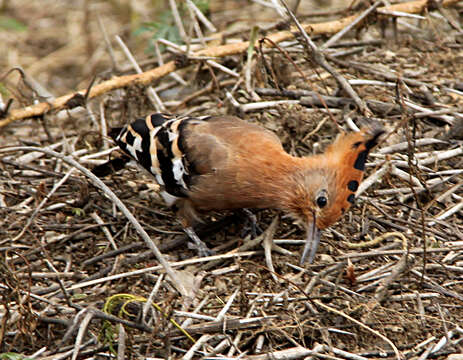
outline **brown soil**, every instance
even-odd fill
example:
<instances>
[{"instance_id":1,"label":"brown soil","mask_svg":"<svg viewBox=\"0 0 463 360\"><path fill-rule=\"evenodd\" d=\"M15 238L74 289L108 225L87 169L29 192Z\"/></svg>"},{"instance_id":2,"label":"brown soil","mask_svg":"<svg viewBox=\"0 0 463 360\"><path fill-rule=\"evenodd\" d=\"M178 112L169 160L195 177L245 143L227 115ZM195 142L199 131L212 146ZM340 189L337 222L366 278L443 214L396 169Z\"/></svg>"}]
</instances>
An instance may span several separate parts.
<instances>
[{"instance_id":1,"label":"brown soil","mask_svg":"<svg viewBox=\"0 0 463 360\"><path fill-rule=\"evenodd\" d=\"M318 67L296 41L279 44L289 55L267 48L264 57L256 55L252 64L254 95L245 88L246 54L231 55L215 60L240 74L238 79L198 60L176 73L188 83L185 87L168 75L153 84L169 112L185 114L234 114L276 132L289 153L301 156L320 152L339 134L339 127L351 131L350 124L381 123L387 134L369 158L366 175L382 174L339 222L324 232L315 264L296 269L302 244L282 241L304 239L303 229L273 209L255 213L265 236L273 218L278 221L273 240L292 254L272 251L275 276L267 268L261 242L234 257L175 265L179 261L196 259L172 211L161 202L154 179L132 167L106 177L104 181L128 208L176 270L190 293L182 297L160 268L136 272L159 264L129 221L88 177L53 155L27 150L7 150L10 146L48 147L70 156L89 169L108 160L108 153L88 157L114 146L102 133L103 120L109 129L155 111L142 86L119 89L88 101L86 106L13 122L0 129L0 353L15 352L27 357L42 349L37 358L103 358L114 352L125 358L180 358L195 345L194 357L304 358L314 349L324 358L396 358L391 343L408 359L444 358L463 352L463 185L463 34L463 8L461 3L453 7L422 14L424 20L400 17L394 32L393 22L374 18L357 31L350 31L331 52L331 63L346 80L377 80L352 86L373 112L372 118L364 118L330 74ZM0 80L0 92L5 104L11 97L14 110L46 100L29 79L36 81L55 98L88 86L95 76L98 84L111 77L134 73L114 36L119 35L145 71L159 65L148 44L153 33L134 34L146 21L154 21L169 4L121 1L4 1L0 3L0 65L4 76ZM268 28L267 33L277 32L278 14L263 5L243 1L210 1L208 17L227 40L246 41L254 24ZM249 243L241 236L246 222L240 214L209 213L198 231L217 255L230 254ZM312 5L303 1L297 15L304 24L339 19L370 7L365 1L349 9L342 3ZM241 105L262 101L300 99L300 104L284 104L249 112L232 105L225 92L229 91ZM332 117L309 97L300 96L303 90L335 97L328 104ZM115 52L113 65L98 22L100 16ZM170 321L178 322L202 346L197 346ZM143 307L149 295L158 308L151 307L143 320ZM164 62L180 57L164 50ZM6 72L20 65L28 79L23 79L18 71ZM396 143L405 144L399 149L384 150ZM330 36L314 38L319 46ZM277 87L295 91L291 94L276 91ZM118 326L117 318L126 320L123 329ZM200 316L188 319L195 310ZM205 37L211 33L203 26ZM65 182L52 190L66 176Z\"/></svg>"}]
</instances>

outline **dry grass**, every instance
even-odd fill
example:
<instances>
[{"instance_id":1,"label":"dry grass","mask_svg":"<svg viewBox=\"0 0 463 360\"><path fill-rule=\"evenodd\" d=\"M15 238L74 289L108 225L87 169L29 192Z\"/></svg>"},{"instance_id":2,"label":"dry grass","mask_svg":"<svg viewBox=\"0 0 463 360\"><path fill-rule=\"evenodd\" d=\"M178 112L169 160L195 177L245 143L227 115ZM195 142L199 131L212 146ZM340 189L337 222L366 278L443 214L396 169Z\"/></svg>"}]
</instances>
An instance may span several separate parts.
<instances>
[{"instance_id":1,"label":"dry grass","mask_svg":"<svg viewBox=\"0 0 463 360\"><path fill-rule=\"evenodd\" d=\"M463 117L463 39L453 27L463 25L461 4L455 8L435 11L421 20L400 18L395 36L389 21L383 37L377 18L355 38L348 35L340 41L345 44L329 50L333 65L346 80L357 80L353 88L387 130L385 141L371 154L366 173L374 178L345 217L324 233L316 263L303 269L296 267L304 231L274 211L262 211L256 214L265 236L272 220L278 217L274 241L292 254L273 252L276 280L265 266L261 241L246 242L241 235L244 220L236 214L211 214L199 232L219 257L196 259L172 212L162 204L151 178L133 169L124 170L103 180L126 205L177 271L190 296L180 296L132 225L92 180L51 154L27 151L9 151L7 146L50 147L90 168L106 160L112 145L104 135L103 121L109 128L153 111L144 88L130 87L108 93L88 102L86 107L15 122L0 130L0 352L12 351L29 356L42 349L37 358L101 358L113 351L124 357L249 357L302 358L317 352L318 357L352 359L395 357L390 341L409 359L441 358L462 352L463 286L463 151L461 124ZM195 114L236 114L278 133L287 151L301 156L321 151L336 136L338 128L310 92L333 96L323 98L338 124L346 129L366 121L334 79L309 59L296 41L280 44L290 55L292 62L277 49L267 49L251 62L252 90L246 87L244 55L227 56L216 61L239 74L237 78L199 60L176 73L188 83L186 87L169 76L152 85L168 111ZM151 21L159 11L141 2L131 9L125 2L42 2L17 1L8 3L5 14L27 25L27 30L3 32L0 65L6 70L18 66L56 97L87 87L95 73L107 79L113 66L96 19L100 14L115 49L116 75L133 73L112 35L120 34L144 70L157 66L156 60L145 55L146 39L132 34L142 21ZM244 2L212 2L210 18L217 28L228 33L227 39L247 39L254 21L269 27L280 20L274 11ZM15 108L31 104L36 96L15 71L1 80L4 102L11 97ZM302 19L306 22L326 21L351 14L347 12ZM263 106L261 101L288 100L292 103ZM196 345L170 321L175 320L196 341ZM148 298L159 307L147 306L143 317L143 308ZM179 56L164 52L166 62ZM318 37L316 43L322 45L328 38ZM238 106L225 95L230 91ZM250 110L251 104L261 105L259 110ZM307 3L300 13L308 16ZM124 318L124 328L115 325Z\"/></svg>"}]
</instances>

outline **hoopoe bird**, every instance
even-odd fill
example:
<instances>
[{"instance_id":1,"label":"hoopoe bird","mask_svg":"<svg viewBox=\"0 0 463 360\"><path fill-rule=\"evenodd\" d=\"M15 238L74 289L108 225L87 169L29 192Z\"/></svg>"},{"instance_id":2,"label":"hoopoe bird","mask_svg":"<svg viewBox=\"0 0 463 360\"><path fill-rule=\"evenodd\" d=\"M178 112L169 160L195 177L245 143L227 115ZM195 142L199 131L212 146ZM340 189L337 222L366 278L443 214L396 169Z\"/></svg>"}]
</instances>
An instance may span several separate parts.
<instances>
[{"instance_id":1,"label":"hoopoe bird","mask_svg":"<svg viewBox=\"0 0 463 360\"><path fill-rule=\"evenodd\" d=\"M376 144L383 131L378 128L364 128L359 132L340 135L334 143L329 146L323 154L301 157L292 156L284 150L278 137L270 131L232 116L209 116L203 117L173 116L157 113L137 120L122 128L113 128L109 134L123 151L154 176L161 188L161 194L167 205L174 208L186 234L193 240L201 256L208 255L208 248L193 231L193 225L200 220L200 213L216 210L275 208L287 213L304 225L307 231L306 242L299 263L313 262L320 240L320 231L335 223L354 202L356 191L363 177L367 155Z\"/></svg>"}]
</instances>

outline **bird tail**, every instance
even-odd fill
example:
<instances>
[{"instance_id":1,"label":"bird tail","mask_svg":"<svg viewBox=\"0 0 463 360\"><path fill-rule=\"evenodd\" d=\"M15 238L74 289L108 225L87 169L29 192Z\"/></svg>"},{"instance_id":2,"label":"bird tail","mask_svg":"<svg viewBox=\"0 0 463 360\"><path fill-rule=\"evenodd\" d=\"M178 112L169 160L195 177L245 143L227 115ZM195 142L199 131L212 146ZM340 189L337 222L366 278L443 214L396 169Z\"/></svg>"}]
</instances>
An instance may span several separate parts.
<instances>
[{"instance_id":1,"label":"bird tail","mask_svg":"<svg viewBox=\"0 0 463 360\"><path fill-rule=\"evenodd\" d=\"M116 172L124 168L127 163L131 161L130 157L125 154L121 156L110 160L93 168L92 171L93 174L100 178ZM112 138L115 141L124 128L119 127L117 128L111 128L108 133L108 136Z\"/></svg>"},{"instance_id":2,"label":"bird tail","mask_svg":"<svg viewBox=\"0 0 463 360\"><path fill-rule=\"evenodd\" d=\"M98 165L92 169L92 173L98 177L100 178L116 172L124 168L127 163L131 161L130 157L126 155L122 155L121 157L115 158L108 161L102 164Z\"/></svg>"},{"instance_id":3,"label":"bird tail","mask_svg":"<svg viewBox=\"0 0 463 360\"><path fill-rule=\"evenodd\" d=\"M115 141L119 134L121 133L124 128L120 127L116 127L118 128L111 128L108 133L109 136Z\"/></svg>"}]
</instances>

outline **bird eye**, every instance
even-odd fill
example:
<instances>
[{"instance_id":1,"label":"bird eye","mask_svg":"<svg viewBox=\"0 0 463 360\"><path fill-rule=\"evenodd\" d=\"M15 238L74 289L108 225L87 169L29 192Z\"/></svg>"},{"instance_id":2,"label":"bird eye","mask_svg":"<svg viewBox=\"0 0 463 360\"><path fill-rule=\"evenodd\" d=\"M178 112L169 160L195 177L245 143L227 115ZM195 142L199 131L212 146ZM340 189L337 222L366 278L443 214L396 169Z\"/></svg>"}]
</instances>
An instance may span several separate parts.
<instances>
[{"instance_id":1,"label":"bird eye","mask_svg":"<svg viewBox=\"0 0 463 360\"><path fill-rule=\"evenodd\" d=\"M319 196L316 200L316 202L319 208L322 208L326 206L327 204L327 198L324 196Z\"/></svg>"}]
</instances>

